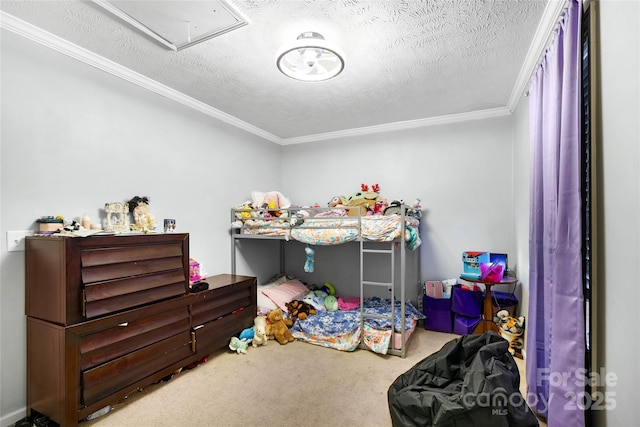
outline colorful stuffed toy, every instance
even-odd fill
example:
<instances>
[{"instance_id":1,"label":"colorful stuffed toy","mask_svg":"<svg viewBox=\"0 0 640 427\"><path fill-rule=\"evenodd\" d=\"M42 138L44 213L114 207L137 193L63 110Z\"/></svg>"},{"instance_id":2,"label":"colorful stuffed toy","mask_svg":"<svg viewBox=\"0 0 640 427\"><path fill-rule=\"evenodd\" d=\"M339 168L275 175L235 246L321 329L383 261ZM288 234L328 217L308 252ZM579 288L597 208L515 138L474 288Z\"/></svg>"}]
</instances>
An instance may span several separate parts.
<instances>
[{"instance_id":1,"label":"colorful stuffed toy","mask_svg":"<svg viewBox=\"0 0 640 427\"><path fill-rule=\"evenodd\" d=\"M244 339L249 342L254 338L254 329L252 326L251 328L247 328L240 332L239 337L241 340Z\"/></svg>"},{"instance_id":2,"label":"colorful stuffed toy","mask_svg":"<svg viewBox=\"0 0 640 427\"><path fill-rule=\"evenodd\" d=\"M232 337L229 346L230 350L235 351L239 354L246 354L249 342L245 339L240 339L237 337Z\"/></svg>"},{"instance_id":3,"label":"colorful stuffed toy","mask_svg":"<svg viewBox=\"0 0 640 427\"><path fill-rule=\"evenodd\" d=\"M313 272L314 270L314 258L315 252L308 244L305 248L306 258L304 269L305 272Z\"/></svg>"},{"instance_id":4,"label":"colorful stuffed toy","mask_svg":"<svg viewBox=\"0 0 640 427\"><path fill-rule=\"evenodd\" d=\"M523 336L524 332L524 323L525 319L523 316L517 317L510 316L509 312L506 310L501 310L496 313L498 320L499 335L509 342L509 352L515 357L522 359L522 350L524 346L524 340Z\"/></svg>"},{"instance_id":5,"label":"colorful stuffed toy","mask_svg":"<svg viewBox=\"0 0 640 427\"><path fill-rule=\"evenodd\" d=\"M376 203L380 198L379 192L380 188L378 184L372 184L372 191L369 191L369 187L365 184L361 184L361 191L356 193L355 193L346 200L346 205L354 209L349 209L348 216L365 216L367 212L372 211Z\"/></svg>"},{"instance_id":6,"label":"colorful stuffed toy","mask_svg":"<svg viewBox=\"0 0 640 427\"><path fill-rule=\"evenodd\" d=\"M328 295L336 295L335 287L329 282L325 281L324 284L318 289L324 292Z\"/></svg>"},{"instance_id":7,"label":"colorful stuffed toy","mask_svg":"<svg viewBox=\"0 0 640 427\"><path fill-rule=\"evenodd\" d=\"M252 342L252 347L256 347L260 345L266 345L268 340L266 332L266 316L256 316L254 319L254 326L253 328L254 332Z\"/></svg>"},{"instance_id":8,"label":"colorful stuffed toy","mask_svg":"<svg viewBox=\"0 0 640 427\"><path fill-rule=\"evenodd\" d=\"M328 312L329 311L337 311L339 308L338 301L335 295L328 295L325 299L325 306Z\"/></svg>"},{"instance_id":9,"label":"colorful stuffed toy","mask_svg":"<svg viewBox=\"0 0 640 427\"><path fill-rule=\"evenodd\" d=\"M303 301L297 300L293 300L293 301L285 303L287 309L290 316L293 321L298 320L296 319L304 320L310 315L315 315L317 312L315 308L311 305Z\"/></svg>"},{"instance_id":10,"label":"colorful stuffed toy","mask_svg":"<svg viewBox=\"0 0 640 427\"><path fill-rule=\"evenodd\" d=\"M285 318L281 309L278 308L270 311L267 316L266 334L268 338L276 339L281 344L286 344L295 340L288 328L294 323L290 320Z\"/></svg>"}]
</instances>

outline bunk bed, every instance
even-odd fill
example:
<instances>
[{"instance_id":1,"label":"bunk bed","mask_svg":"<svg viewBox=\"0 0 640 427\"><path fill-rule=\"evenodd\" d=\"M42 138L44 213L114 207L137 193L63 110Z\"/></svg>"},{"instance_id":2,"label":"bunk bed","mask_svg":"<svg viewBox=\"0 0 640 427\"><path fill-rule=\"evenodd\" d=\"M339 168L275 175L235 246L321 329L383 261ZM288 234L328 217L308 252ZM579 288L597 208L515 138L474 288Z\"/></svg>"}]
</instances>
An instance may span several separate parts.
<instances>
[{"instance_id":1,"label":"bunk bed","mask_svg":"<svg viewBox=\"0 0 640 427\"><path fill-rule=\"evenodd\" d=\"M375 352L405 357L411 335L424 315L412 306L406 297L407 275L406 250L417 250L421 243L419 235L420 212L401 204L391 213L380 215L361 216L360 212L354 214L348 206L321 208L289 208L273 211L243 207L231 209L231 251L232 273L236 275L236 257L237 245L240 240L265 239L280 241L280 279L287 280L284 274L284 244L288 241L296 241L309 245L338 245L351 242L359 242L360 276L359 297L349 298L354 305L348 309L332 311L319 309L316 314L294 324L291 329L293 335L299 340L344 351L366 348ZM371 254L387 254L390 264L390 281L368 280L364 266L364 259ZM365 288L391 289L390 298L365 297ZM312 289L305 289L311 294L300 293L294 299L313 298ZM396 258L399 254L400 274L395 274ZM268 283L265 288L279 285L277 283Z\"/></svg>"}]
</instances>

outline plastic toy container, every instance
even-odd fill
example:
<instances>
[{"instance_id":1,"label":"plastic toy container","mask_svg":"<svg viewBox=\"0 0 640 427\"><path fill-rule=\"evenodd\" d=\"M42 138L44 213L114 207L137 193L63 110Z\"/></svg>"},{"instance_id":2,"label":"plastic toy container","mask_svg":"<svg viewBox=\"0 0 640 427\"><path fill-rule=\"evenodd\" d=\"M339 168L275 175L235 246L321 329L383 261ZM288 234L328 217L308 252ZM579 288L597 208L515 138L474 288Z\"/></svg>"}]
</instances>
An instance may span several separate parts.
<instances>
[{"instance_id":1,"label":"plastic toy container","mask_svg":"<svg viewBox=\"0 0 640 427\"><path fill-rule=\"evenodd\" d=\"M423 301L424 313L426 317L424 321L424 325L425 329L434 331L451 333L453 328L451 306L451 300L443 298L433 298L427 295L423 295Z\"/></svg>"}]
</instances>

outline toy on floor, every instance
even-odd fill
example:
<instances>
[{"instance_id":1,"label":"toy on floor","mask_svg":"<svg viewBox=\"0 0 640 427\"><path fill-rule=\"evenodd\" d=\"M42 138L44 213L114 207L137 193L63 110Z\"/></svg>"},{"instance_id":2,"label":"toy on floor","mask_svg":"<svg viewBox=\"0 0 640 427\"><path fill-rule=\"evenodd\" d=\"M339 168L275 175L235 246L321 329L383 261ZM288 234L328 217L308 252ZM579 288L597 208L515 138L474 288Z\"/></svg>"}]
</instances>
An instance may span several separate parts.
<instances>
[{"instance_id":1,"label":"toy on floor","mask_svg":"<svg viewBox=\"0 0 640 427\"><path fill-rule=\"evenodd\" d=\"M254 321L252 346L252 347L256 347L262 345L266 345L268 340L266 332L266 316L255 316Z\"/></svg>"},{"instance_id":2,"label":"toy on floor","mask_svg":"<svg viewBox=\"0 0 640 427\"><path fill-rule=\"evenodd\" d=\"M230 341L229 347L232 351L236 351L239 354L246 354L249 342L247 339L241 339L237 337L232 337Z\"/></svg>"},{"instance_id":3,"label":"toy on floor","mask_svg":"<svg viewBox=\"0 0 640 427\"><path fill-rule=\"evenodd\" d=\"M314 270L314 256L315 252L308 244L305 248L306 257L306 261L304 267L304 271L307 272L313 272Z\"/></svg>"},{"instance_id":4,"label":"toy on floor","mask_svg":"<svg viewBox=\"0 0 640 427\"><path fill-rule=\"evenodd\" d=\"M285 303L289 314L293 321L298 320L296 319L304 320L310 315L315 315L317 312L315 308L310 304L306 302L298 300L293 300L293 301Z\"/></svg>"},{"instance_id":5,"label":"toy on floor","mask_svg":"<svg viewBox=\"0 0 640 427\"><path fill-rule=\"evenodd\" d=\"M523 340L524 324L525 319L523 316L517 317L510 316L509 312L506 310L501 310L496 313L498 320L498 325L499 335L509 342L509 352L515 357L522 359L522 350L524 346Z\"/></svg>"},{"instance_id":6,"label":"toy on floor","mask_svg":"<svg viewBox=\"0 0 640 427\"><path fill-rule=\"evenodd\" d=\"M255 332L253 327L252 327L244 329L239 335L239 337L242 341L243 339L249 341L250 341L254 339Z\"/></svg>"},{"instance_id":7,"label":"toy on floor","mask_svg":"<svg viewBox=\"0 0 640 427\"><path fill-rule=\"evenodd\" d=\"M270 311L267 316L267 321L266 329L267 337L275 339L281 344L286 344L295 340L288 327L294 323L290 320L285 318L282 310L278 308Z\"/></svg>"}]
</instances>

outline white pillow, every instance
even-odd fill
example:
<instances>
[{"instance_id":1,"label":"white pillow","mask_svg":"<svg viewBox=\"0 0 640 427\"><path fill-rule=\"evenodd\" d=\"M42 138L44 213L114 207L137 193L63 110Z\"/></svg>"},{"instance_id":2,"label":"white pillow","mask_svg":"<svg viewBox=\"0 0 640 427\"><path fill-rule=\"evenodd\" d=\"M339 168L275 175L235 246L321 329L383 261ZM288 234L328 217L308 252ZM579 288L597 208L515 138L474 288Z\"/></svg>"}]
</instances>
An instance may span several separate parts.
<instances>
[{"instance_id":1,"label":"white pillow","mask_svg":"<svg viewBox=\"0 0 640 427\"><path fill-rule=\"evenodd\" d=\"M257 289L257 307L263 312L272 310L278 308L274 302L263 293L263 290L269 289L279 285L280 284L276 282L272 282L264 285L259 285Z\"/></svg>"}]
</instances>

